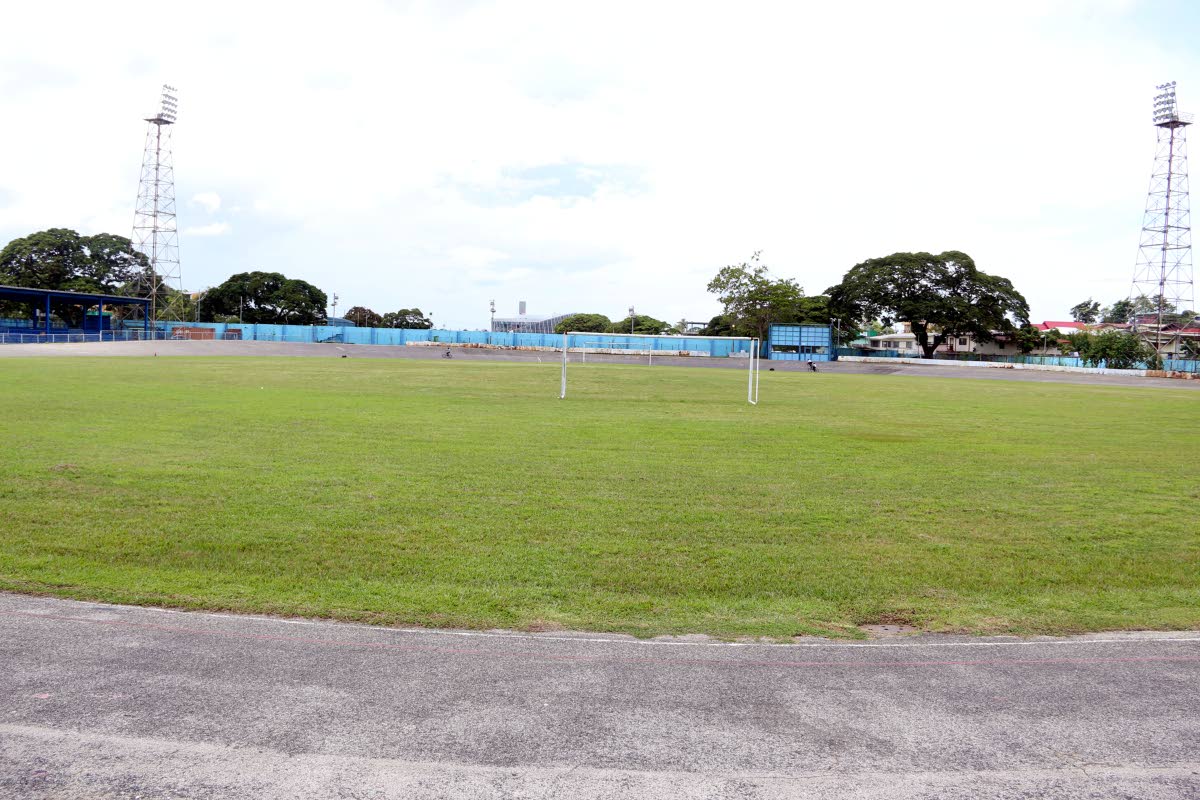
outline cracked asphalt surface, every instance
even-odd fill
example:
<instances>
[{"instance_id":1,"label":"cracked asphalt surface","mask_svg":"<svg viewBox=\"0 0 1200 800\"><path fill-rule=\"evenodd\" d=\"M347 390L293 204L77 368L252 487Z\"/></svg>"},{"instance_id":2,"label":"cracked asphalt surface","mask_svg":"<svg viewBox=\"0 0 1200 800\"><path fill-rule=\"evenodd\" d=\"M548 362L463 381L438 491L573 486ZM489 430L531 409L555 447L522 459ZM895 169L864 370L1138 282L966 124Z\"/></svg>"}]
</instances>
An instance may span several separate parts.
<instances>
[{"instance_id":1,"label":"cracked asphalt surface","mask_svg":"<svg viewBox=\"0 0 1200 800\"><path fill-rule=\"evenodd\" d=\"M968 638L924 635L857 642L806 640L795 644L719 643L696 638L642 641L611 635L402 630L346 624L134 608L0 594L0 797L9 798L620 798L1199 798L1200 788L1200 633L1101 634L1067 639Z\"/></svg>"}]
</instances>

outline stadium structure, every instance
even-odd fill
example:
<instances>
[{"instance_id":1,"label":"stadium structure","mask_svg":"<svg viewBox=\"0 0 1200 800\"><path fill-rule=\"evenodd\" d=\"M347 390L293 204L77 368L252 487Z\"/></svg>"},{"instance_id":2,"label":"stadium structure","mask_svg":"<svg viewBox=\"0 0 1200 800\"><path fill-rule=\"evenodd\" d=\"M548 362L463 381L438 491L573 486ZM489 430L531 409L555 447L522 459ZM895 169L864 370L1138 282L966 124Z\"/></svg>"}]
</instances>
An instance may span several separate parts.
<instances>
[{"instance_id":1,"label":"stadium structure","mask_svg":"<svg viewBox=\"0 0 1200 800\"><path fill-rule=\"evenodd\" d=\"M514 317L494 317L494 302L490 331L497 333L541 333L550 334L555 333L556 325L579 312L548 315L533 315L527 314L526 301L520 301L518 315Z\"/></svg>"}]
</instances>

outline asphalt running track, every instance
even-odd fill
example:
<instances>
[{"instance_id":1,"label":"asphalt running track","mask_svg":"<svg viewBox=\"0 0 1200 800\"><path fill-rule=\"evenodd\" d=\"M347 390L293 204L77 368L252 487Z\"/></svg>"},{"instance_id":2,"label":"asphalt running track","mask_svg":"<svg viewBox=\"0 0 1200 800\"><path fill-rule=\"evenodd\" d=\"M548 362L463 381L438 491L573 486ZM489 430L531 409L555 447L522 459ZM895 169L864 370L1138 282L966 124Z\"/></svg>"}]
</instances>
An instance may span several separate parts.
<instances>
[{"instance_id":1,"label":"asphalt running track","mask_svg":"<svg viewBox=\"0 0 1200 800\"><path fill-rule=\"evenodd\" d=\"M410 346L314 344L256 341L171 341L138 342L0 345L0 358L40 357L151 356L222 356L441 359L445 349L440 346ZM1136 376L986 368L839 361L818 364L822 372L853 374L882 374L912 377L932 377L1123 386L1200 389L1200 380L1145 378ZM559 363L561 355L550 351L525 351L455 346L449 364L480 360L491 361ZM744 359L689 357L656 357L653 365L746 369ZM807 371L806 365L800 362L762 361L764 378L769 380L768 369L783 372ZM587 362L645 363L645 359L625 356L603 356L587 355Z\"/></svg>"},{"instance_id":2,"label":"asphalt running track","mask_svg":"<svg viewBox=\"0 0 1200 800\"><path fill-rule=\"evenodd\" d=\"M0 594L0 798L30 798L581 798L1171 798L1200 798L1200 633L1095 635L1069 639L896 638L854 643L724 644L695 639L639 641L619 636L403 630L345 624L133 608Z\"/></svg>"}]
</instances>

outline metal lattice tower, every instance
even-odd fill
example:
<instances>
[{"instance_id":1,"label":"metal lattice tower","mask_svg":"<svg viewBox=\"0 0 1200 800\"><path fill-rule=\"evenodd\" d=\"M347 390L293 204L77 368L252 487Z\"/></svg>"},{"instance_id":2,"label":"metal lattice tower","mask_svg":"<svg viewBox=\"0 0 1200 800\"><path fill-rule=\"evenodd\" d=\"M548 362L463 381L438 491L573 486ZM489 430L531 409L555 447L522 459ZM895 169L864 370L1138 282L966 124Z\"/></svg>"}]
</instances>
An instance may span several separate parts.
<instances>
[{"instance_id":1,"label":"metal lattice tower","mask_svg":"<svg viewBox=\"0 0 1200 800\"><path fill-rule=\"evenodd\" d=\"M170 127L176 122L177 105L176 88L163 84L160 113L146 120L148 124L133 229L134 246L150 260L150 274L139 279L137 289L139 297L147 293L151 301L151 319L158 319L160 295L166 287L182 292L182 282L179 256L173 164Z\"/></svg>"},{"instance_id":2,"label":"metal lattice tower","mask_svg":"<svg viewBox=\"0 0 1200 800\"><path fill-rule=\"evenodd\" d=\"M1164 314L1193 309L1194 300L1189 201L1185 128L1193 122L1192 115L1179 112L1176 101L1175 85L1173 81L1157 86L1159 93L1155 97L1153 122L1157 130L1157 145L1130 299L1145 295L1155 300L1157 317L1156 352L1161 350L1161 332Z\"/></svg>"}]
</instances>

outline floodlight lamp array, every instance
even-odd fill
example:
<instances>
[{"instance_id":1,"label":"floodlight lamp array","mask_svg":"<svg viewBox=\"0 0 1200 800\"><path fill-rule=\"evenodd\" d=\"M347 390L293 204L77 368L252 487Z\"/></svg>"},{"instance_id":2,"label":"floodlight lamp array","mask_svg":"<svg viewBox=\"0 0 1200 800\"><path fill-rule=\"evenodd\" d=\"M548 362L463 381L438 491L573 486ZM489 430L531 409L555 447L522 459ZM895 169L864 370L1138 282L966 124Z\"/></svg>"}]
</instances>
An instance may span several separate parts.
<instances>
[{"instance_id":1,"label":"floodlight lamp array","mask_svg":"<svg viewBox=\"0 0 1200 800\"><path fill-rule=\"evenodd\" d=\"M176 95L177 89L169 85L164 84L162 93L160 117L165 120L172 123L176 121L177 115L178 100Z\"/></svg>"},{"instance_id":2,"label":"floodlight lamp array","mask_svg":"<svg viewBox=\"0 0 1200 800\"><path fill-rule=\"evenodd\" d=\"M1154 97L1154 123L1159 123L1175 121L1179 119L1176 104L1175 82L1171 81L1155 87L1161 92Z\"/></svg>"}]
</instances>

